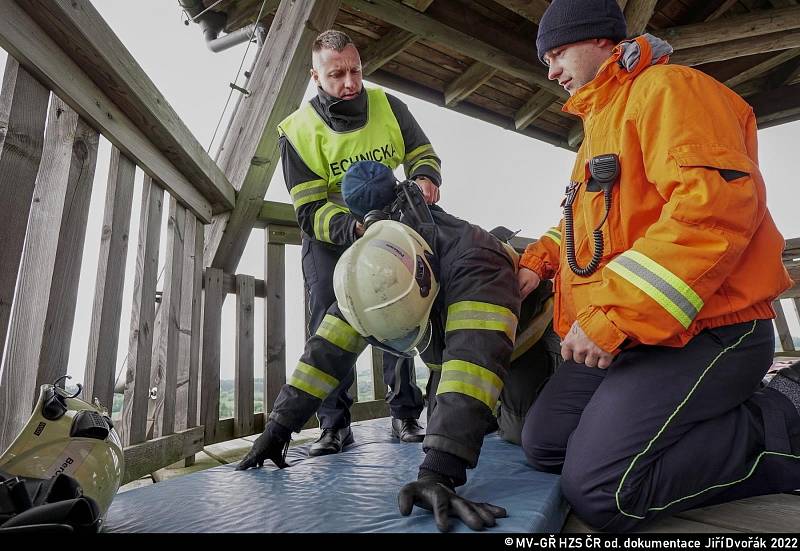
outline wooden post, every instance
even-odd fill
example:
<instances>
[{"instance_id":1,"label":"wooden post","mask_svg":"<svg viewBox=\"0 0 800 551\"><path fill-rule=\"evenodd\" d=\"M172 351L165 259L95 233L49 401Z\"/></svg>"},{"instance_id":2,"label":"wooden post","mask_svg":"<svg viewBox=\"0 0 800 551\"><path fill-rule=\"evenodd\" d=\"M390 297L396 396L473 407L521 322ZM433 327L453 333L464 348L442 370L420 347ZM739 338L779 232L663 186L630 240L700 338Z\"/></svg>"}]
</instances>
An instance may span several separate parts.
<instances>
[{"instance_id":1,"label":"wooden post","mask_svg":"<svg viewBox=\"0 0 800 551\"><path fill-rule=\"evenodd\" d=\"M52 288L57 260L59 236L71 177L76 177L73 167L86 163L89 148L86 144L93 132L79 119L78 115L57 97L53 96L48 116L43 155L36 181L22 256L18 283L14 297L16 304L10 324L0 392L0 401L3 405L3 422L0 426L0 448L5 449L26 423L37 395L37 383L45 326L51 301L59 301L61 290ZM67 371L64 365L60 373Z\"/></svg>"},{"instance_id":2,"label":"wooden post","mask_svg":"<svg viewBox=\"0 0 800 551\"><path fill-rule=\"evenodd\" d=\"M377 400L385 399L387 392L387 387L383 380L383 352L375 347L370 347L371 351L372 365L374 399Z\"/></svg>"},{"instance_id":3,"label":"wooden post","mask_svg":"<svg viewBox=\"0 0 800 551\"><path fill-rule=\"evenodd\" d=\"M199 421L199 403L198 399L199 387L200 354L202 338L202 304L204 227L202 221L196 220L196 224L193 257L193 290L191 330L189 386L187 423L188 427L197 426Z\"/></svg>"},{"instance_id":4,"label":"wooden post","mask_svg":"<svg viewBox=\"0 0 800 551\"><path fill-rule=\"evenodd\" d=\"M795 349L784 311L779 299L773 302L773 307L776 313L776 317L774 321L778 334L781 345L783 351L794 351Z\"/></svg>"},{"instance_id":5,"label":"wooden post","mask_svg":"<svg viewBox=\"0 0 800 551\"><path fill-rule=\"evenodd\" d=\"M37 378L36 388L50 383L66 374L70 353L84 245L99 142L99 133L79 118L78 126L72 148L72 160L69 171L65 201L58 240L57 252L53 275L50 285L56 292L51 293L45 325Z\"/></svg>"},{"instance_id":6,"label":"wooden post","mask_svg":"<svg viewBox=\"0 0 800 551\"><path fill-rule=\"evenodd\" d=\"M183 264L180 315L179 349L176 370L177 374L176 387L175 431L189 429L188 419L190 415L189 398L191 374L191 350L193 311L195 298L195 268L194 261L196 225L196 218L187 210L186 215L183 254Z\"/></svg>"},{"instance_id":7,"label":"wooden post","mask_svg":"<svg viewBox=\"0 0 800 551\"><path fill-rule=\"evenodd\" d=\"M151 374L151 388L158 388L156 401L151 400L148 407L149 415L153 420L153 438L173 434L175 427L176 393L179 351L179 343L181 331L182 282L184 257L186 209L177 202L174 197L170 196L170 204L165 271L165 281L160 306L161 330L158 336L160 346L154 347L153 359L155 367Z\"/></svg>"},{"instance_id":8,"label":"wooden post","mask_svg":"<svg viewBox=\"0 0 800 551\"><path fill-rule=\"evenodd\" d=\"M164 190L146 175L143 182L136 270L134 285L130 335L123 409L122 436L124 445L128 446L142 442L146 439L148 401L150 397L150 378L152 354L158 260Z\"/></svg>"},{"instance_id":9,"label":"wooden post","mask_svg":"<svg viewBox=\"0 0 800 551\"><path fill-rule=\"evenodd\" d=\"M281 121L299 106L308 83L311 58L311 46L318 33L331 27L339 8L340 0L282 0L274 18L249 83L252 94L242 101L231 123L218 163L238 193L234 211L215 217L214 224L207 237L205 263L233 274L243 251L252 228L257 219L265 194L278 160L278 135L276 128Z\"/></svg>"},{"instance_id":10,"label":"wooden post","mask_svg":"<svg viewBox=\"0 0 800 551\"><path fill-rule=\"evenodd\" d=\"M190 330L188 376L185 386L179 379L178 396L178 403L181 408L185 395L186 401L185 419L182 410L178 408L176 423L181 429L194 427L198 426L199 412L199 371L201 342L203 266L204 224L195 218L191 213L187 212L187 228L191 223L195 228L193 238L193 248L191 254L192 285L191 296ZM192 455L185 460L185 467L193 466L195 457Z\"/></svg>"},{"instance_id":11,"label":"wooden post","mask_svg":"<svg viewBox=\"0 0 800 551\"><path fill-rule=\"evenodd\" d=\"M264 377L264 409L265 415L271 411L280 389L286 382L285 318L285 245L281 243L269 243L269 227L265 233L267 237L266 252L266 266L265 271L267 292L265 312L265 339L264 348L265 354Z\"/></svg>"},{"instance_id":12,"label":"wooden post","mask_svg":"<svg viewBox=\"0 0 800 551\"><path fill-rule=\"evenodd\" d=\"M0 240L3 252L0 264L0 351L5 343L11 310L32 198L44 140L44 131L50 92L36 80L12 57L8 55L0 93L0 193L4 211L0 224Z\"/></svg>"},{"instance_id":13,"label":"wooden post","mask_svg":"<svg viewBox=\"0 0 800 551\"><path fill-rule=\"evenodd\" d=\"M123 291L135 173L135 165L113 145L108 177L103 225L96 279L93 309L84 379L84 397L91 401L96 397L111 413L113 401Z\"/></svg>"},{"instance_id":14,"label":"wooden post","mask_svg":"<svg viewBox=\"0 0 800 551\"><path fill-rule=\"evenodd\" d=\"M237 300L236 317L236 351L235 374L234 407L234 433L236 437L253 434L254 430L254 312L255 286L253 277L246 275L236 275L236 296Z\"/></svg>"},{"instance_id":15,"label":"wooden post","mask_svg":"<svg viewBox=\"0 0 800 551\"><path fill-rule=\"evenodd\" d=\"M354 402L358 402L358 378L357 361L353 366L353 371L354 375L353 382L348 390Z\"/></svg>"},{"instance_id":16,"label":"wooden post","mask_svg":"<svg viewBox=\"0 0 800 551\"><path fill-rule=\"evenodd\" d=\"M205 271L204 285L201 385L200 404L200 421L205 427L205 443L210 444L216 441L216 434L219 417L221 322L222 310L225 294L223 284L223 271L218 269L210 268Z\"/></svg>"}]
</instances>

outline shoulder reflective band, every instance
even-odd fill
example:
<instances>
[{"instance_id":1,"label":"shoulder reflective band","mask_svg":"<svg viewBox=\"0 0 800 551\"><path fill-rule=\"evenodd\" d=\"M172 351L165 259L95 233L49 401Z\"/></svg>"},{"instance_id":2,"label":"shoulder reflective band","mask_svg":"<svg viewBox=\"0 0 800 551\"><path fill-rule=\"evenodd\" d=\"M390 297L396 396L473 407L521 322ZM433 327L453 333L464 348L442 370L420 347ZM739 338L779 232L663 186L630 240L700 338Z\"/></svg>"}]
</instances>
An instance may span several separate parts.
<instances>
[{"instance_id":1,"label":"shoulder reflective band","mask_svg":"<svg viewBox=\"0 0 800 551\"><path fill-rule=\"evenodd\" d=\"M295 185L290 191L291 197L294 208L298 209L302 206L309 203L321 200L327 200L327 183L321 179Z\"/></svg>"},{"instance_id":2,"label":"shoulder reflective band","mask_svg":"<svg viewBox=\"0 0 800 551\"><path fill-rule=\"evenodd\" d=\"M484 403L489 409L493 410L503 386L501 379L493 372L476 364L460 360L451 360L443 363L441 376L436 395L447 393L458 393L472 397Z\"/></svg>"},{"instance_id":3,"label":"shoulder reflective band","mask_svg":"<svg viewBox=\"0 0 800 551\"><path fill-rule=\"evenodd\" d=\"M345 208L331 202L328 202L317 210L314 216L314 225L315 237L321 241L331 243L330 223L335 215L350 212Z\"/></svg>"},{"instance_id":4,"label":"shoulder reflective band","mask_svg":"<svg viewBox=\"0 0 800 551\"><path fill-rule=\"evenodd\" d=\"M607 267L649 296L677 320L684 328L688 328L704 304L702 300L692 288L681 279L670 271L640 252L629 250L615 258Z\"/></svg>"},{"instance_id":5,"label":"shoulder reflective band","mask_svg":"<svg viewBox=\"0 0 800 551\"><path fill-rule=\"evenodd\" d=\"M339 381L330 375L310 365L303 362L299 362L288 383L288 384L317 398L323 400L338 386Z\"/></svg>"},{"instance_id":6,"label":"shoulder reflective band","mask_svg":"<svg viewBox=\"0 0 800 551\"><path fill-rule=\"evenodd\" d=\"M513 344L517 325L517 318L510 309L489 303L474 301L462 301L451 304L448 308L447 319L445 331L448 332L458 330L491 330L504 332Z\"/></svg>"},{"instance_id":7,"label":"shoulder reflective band","mask_svg":"<svg viewBox=\"0 0 800 551\"><path fill-rule=\"evenodd\" d=\"M552 227L542 235L549 238L555 242L560 248L561 244L561 233L558 227Z\"/></svg>"},{"instance_id":8,"label":"shoulder reflective band","mask_svg":"<svg viewBox=\"0 0 800 551\"><path fill-rule=\"evenodd\" d=\"M346 322L332 315L328 314L324 318L316 332L316 334L343 350L356 354L360 354L366 347L366 341Z\"/></svg>"}]
</instances>

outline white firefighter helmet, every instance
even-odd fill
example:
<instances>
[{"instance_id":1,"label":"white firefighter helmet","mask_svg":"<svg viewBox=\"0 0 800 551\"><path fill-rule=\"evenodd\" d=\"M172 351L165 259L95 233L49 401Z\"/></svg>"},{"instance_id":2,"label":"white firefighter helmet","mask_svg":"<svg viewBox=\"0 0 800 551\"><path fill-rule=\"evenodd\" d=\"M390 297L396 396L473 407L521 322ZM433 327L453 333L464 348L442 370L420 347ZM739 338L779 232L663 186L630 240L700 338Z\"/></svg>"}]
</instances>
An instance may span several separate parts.
<instances>
[{"instance_id":1,"label":"white firefighter helmet","mask_svg":"<svg viewBox=\"0 0 800 551\"><path fill-rule=\"evenodd\" d=\"M429 316L439 289L439 283L431 266L432 250L423 238L411 228L397 221L385 220L374 223L366 230L365 234L343 253L336 265L333 278L335 295L340 310L349 324L369 342L392 352L408 355L422 342L429 328Z\"/></svg>"},{"instance_id":2,"label":"white firefighter helmet","mask_svg":"<svg viewBox=\"0 0 800 551\"><path fill-rule=\"evenodd\" d=\"M95 500L104 517L119 487L124 470L123 449L118 435L106 411L71 395L60 386L47 384L40 387L40 394L35 408L25 427L0 458L0 470L16 476L46 479L62 473L74 478L81 485L84 495Z\"/></svg>"}]
</instances>

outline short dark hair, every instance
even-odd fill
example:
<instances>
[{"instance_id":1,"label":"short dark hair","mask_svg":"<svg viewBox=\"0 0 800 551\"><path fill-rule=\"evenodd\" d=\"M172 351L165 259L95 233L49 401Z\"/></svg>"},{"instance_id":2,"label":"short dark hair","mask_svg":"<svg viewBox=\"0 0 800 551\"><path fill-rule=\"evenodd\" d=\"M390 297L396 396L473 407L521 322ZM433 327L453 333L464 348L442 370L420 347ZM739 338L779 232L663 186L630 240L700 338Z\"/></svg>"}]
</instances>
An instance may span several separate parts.
<instances>
[{"instance_id":1,"label":"short dark hair","mask_svg":"<svg viewBox=\"0 0 800 551\"><path fill-rule=\"evenodd\" d=\"M340 52L348 45L353 43L352 39L346 33L336 30L326 30L318 35L314 41L312 47L312 53L317 53L323 49L329 49Z\"/></svg>"}]
</instances>

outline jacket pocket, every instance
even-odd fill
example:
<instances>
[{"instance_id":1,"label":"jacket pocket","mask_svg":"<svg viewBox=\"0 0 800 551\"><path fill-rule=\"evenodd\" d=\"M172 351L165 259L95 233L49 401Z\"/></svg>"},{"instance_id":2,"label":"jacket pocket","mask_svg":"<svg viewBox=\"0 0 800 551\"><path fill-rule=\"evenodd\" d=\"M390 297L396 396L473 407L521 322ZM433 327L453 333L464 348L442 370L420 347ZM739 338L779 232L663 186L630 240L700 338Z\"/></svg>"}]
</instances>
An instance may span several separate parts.
<instances>
[{"instance_id":1,"label":"jacket pocket","mask_svg":"<svg viewBox=\"0 0 800 551\"><path fill-rule=\"evenodd\" d=\"M677 164L683 188L674 193L679 193L672 216L690 224L705 226L729 232L744 233L752 230L752 224L757 223L763 213L765 201L765 190L760 172L756 164L743 152L719 144L691 144L675 148L669 152Z\"/></svg>"},{"instance_id":2,"label":"jacket pocket","mask_svg":"<svg viewBox=\"0 0 800 551\"><path fill-rule=\"evenodd\" d=\"M726 181L730 182L736 180L736 175L751 175L758 172L758 168L746 154L723 145L711 144L691 144L673 148L670 153L680 167L685 168L699 167L718 170Z\"/></svg>"}]
</instances>

